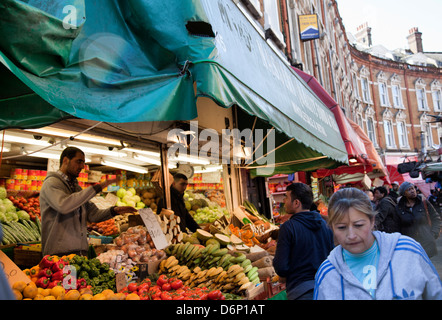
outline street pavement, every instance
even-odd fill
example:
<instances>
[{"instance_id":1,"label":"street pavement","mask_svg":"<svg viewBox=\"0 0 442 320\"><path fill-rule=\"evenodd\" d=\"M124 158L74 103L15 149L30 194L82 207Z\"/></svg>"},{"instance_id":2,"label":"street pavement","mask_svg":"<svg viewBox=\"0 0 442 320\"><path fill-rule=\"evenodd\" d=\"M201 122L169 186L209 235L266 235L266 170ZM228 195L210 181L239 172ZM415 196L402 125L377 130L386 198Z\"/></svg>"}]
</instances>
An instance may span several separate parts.
<instances>
[{"instance_id":1,"label":"street pavement","mask_svg":"<svg viewBox=\"0 0 442 320\"><path fill-rule=\"evenodd\" d=\"M436 242L437 244L438 250L438 254L430 259L433 263L439 274L439 277L442 277L442 235L441 235Z\"/></svg>"}]
</instances>

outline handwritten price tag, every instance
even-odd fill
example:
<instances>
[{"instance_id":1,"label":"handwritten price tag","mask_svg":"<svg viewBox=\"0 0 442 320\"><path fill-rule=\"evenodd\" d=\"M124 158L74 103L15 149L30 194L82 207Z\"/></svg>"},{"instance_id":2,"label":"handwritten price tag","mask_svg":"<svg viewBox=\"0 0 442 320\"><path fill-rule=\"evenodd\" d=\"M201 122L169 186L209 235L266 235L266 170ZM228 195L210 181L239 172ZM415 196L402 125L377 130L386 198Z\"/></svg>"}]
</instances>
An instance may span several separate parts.
<instances>
[{"instance_id":1,"label":"handwritten price tag","mask_svg":"<svg viewBox=\"0 0 442 320\"><path fill-rule=\"evenodd\" d=\"M165 248L169 245L154 212L149 208L145 208L138 211L151 237L153 242L155 245L156 249L160 250Z\"/></svg>"}]
</instances>

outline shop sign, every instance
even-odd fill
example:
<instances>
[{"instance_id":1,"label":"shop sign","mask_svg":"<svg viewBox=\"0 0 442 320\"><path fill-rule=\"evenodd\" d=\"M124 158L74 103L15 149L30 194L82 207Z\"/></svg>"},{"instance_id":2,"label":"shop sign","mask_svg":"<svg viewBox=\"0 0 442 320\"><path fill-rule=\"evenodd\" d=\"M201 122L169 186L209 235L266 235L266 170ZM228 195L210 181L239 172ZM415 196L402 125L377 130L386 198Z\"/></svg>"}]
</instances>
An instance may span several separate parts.
<instances>
[{"instance_id":1,"label":"shop sign","mask_svg":"<svg viewBox=\"0 0 442 320\"><path fill-rule=\"evenodd\" d=\"M301 40L309 40L318 39L319 37L319 31L317 15L315 14L311 14L313 15L300 15L299 18L300 34Z\"/></svg>"}]
</instances>

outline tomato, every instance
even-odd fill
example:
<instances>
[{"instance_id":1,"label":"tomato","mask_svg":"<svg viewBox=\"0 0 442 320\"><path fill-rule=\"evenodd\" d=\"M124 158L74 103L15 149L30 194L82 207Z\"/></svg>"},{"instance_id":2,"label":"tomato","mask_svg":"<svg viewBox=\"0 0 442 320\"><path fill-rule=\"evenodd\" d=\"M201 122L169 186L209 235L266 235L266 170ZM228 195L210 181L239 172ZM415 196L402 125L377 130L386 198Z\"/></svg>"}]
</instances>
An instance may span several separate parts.
<instances>
[{"instance_id":1,"label":"tomato","mask_svg":"<svg viewBox=\"0 0 442 320\"><path fill-rule=\"evenodd\" d=\"M181 294L179 295L174 295L172 300L185 300L186 297Z\"/></svg>"},{"instance_id":2,"label":"tomato","mask_svg":"<svg viewBox=\"0 0 442 320\"><path fill-rule=\"evenodd\" d=\"M133 283L129 283L128 288L128 290L132 292L137 291L138 287L138 285L136 283L132 282Z\"/></svg>"},{"instance_id":3,"label":"tomato","mask_svg":"<svg viewBox=\"0 0 442 320\"><path fill-rule=\"evenodd\" d=\"M161 287L163 284L168 283L168 278L167 276L163 274L162 276L161 274L157 281L157 285L159 285Z\"/></svg>"},{"instance_id":4,"label":"tomato","mask_svg":"<svg viewBox=\"0 0 442 320\"><path fill-rule=\"evenodd\" d=\"M176 290L180 289L183 285L183 284L182 280L176 279L178 280L176 280L172 282L171 281L171 285L172 289Z\"/></svg>"},{"instance_id":5,"label":"tomato","mask_svg":"<svg viewBox=\"0 0 442 320\"><path fill-rule=\"evenodd\" d=\"M141 282L141 286L142 285L152 286L150 285L152 284L150 279L147 278L145 279Z\"/></svg>"},{"instance_id":6,"label":"tomato","mask_svg":"<svg viewBox=\"0 0 442 320\"><path fill-rule=\"evenodd\" d=\"M161 289L164 291L170 291L172 288L170 283L166 283L162 285Z\"/></svg>"},{"instance_id":7,"label":"tomato","mask_svg":"<svg viewBox=\"0 0 442 320\"><path fill-rule=\"evenodd\" d=\"M171 300L173 299L169 292L165 291L163 291L160 296L161 298L161 300Z\"/></svg>"},{"instance_id":8,"label":"tomato","mask_svg":"<svg viewBox=\"0 0 442 320\"><path fill-rule=\"evenodd\" d=\"M213 290L208 293L208 299L212 300L216 300L221 299L219 298L223 295L222 294L220 290Z\"/></svg>"}]
</instances>

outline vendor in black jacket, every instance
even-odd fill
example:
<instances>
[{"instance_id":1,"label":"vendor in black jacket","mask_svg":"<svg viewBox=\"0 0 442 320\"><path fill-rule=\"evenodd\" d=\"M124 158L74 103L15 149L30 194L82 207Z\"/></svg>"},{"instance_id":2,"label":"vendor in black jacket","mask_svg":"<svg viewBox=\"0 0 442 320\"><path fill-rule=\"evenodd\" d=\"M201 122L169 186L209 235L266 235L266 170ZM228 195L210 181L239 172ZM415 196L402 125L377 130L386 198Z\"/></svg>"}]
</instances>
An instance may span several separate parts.
<instances>
[{"instance_id":1,"label":"vendor in black jacket","mask_svg":"<svg viewBox=\"0 0 442 320\"><path fill-rule=\"evenodd\" d=\"M200 228L188 211L185 206L183 196L188 184L188 179L184 174L176 173L173 178L173 182L170 188L171 204L171 209L174 213L176 215L180 217L180 228L183 232L186 231L186 228L193 232ZM165 199L162 199L159 203L157 210L158 215L164 207L166 209Z\"/></svg>"},{"instance_id":2,"label":"vendor in black jacket","mask_svg":"<svg viewBox=\"0 0 442 320\"><path fill-rule=\"evenodd\" d=\"M279 232L276 250L273 262L274 269L279 276L286 278L287 299L292 300L312 300L313 296L315 275L320 265L328 256L330 252L334 247L333 235L331 229L327 226L325 221L317 211L310 211L313 201L313 194L311 189L308 185L301 183L293 183L287 187L286 196L284 203L286 212L292 215L290 219L282 224Z\"/></svg>"}]
</instances>

